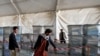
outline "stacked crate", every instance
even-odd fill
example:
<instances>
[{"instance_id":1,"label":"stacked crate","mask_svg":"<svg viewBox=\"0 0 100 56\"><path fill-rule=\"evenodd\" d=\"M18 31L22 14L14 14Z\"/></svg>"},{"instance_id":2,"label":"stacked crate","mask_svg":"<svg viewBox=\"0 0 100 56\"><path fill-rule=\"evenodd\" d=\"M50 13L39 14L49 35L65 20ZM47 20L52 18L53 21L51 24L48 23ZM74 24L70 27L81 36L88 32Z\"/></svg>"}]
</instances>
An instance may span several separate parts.
<instances>
[{"instance_id":1,"label":"stacked crate","mask_svg":"<svg viewBox=\"0 0 100 56\"><path fill-rule=\"evenodd\" d=\"M3 29L4 28L0 27L0 56L2 56L2 52L3 46Z\"/></svg>"},{"instance_id":2,"label":"stacked crate","mask_svg":"<svg viewBox=\"0 0 100 56\"><path fill-rule=\"evenodd\" d=\"M81 25L70 25L68 26L69 38L69 46L70 50L69 48L69 54L68 52L69 56L82 56L82 48L81 50L83 39L83 26Z\"/></svg>"},{"instance_id":3,"label":"stacked crate","mask_svg":"<svg viewBox=\"0 0 100 56\"><path fill-rule=\"evenodd\" d=\"M82 25L84 26L78 25L70 25L68 26L69 34L69 48L71 48L72 49L74 45L74 47L81 46L82 47L81 51L83 52L79 53L78 53L73 50L69 50L70 56L75 56L73 55L77 56L97 56L98 54L98 43L99 39L98 41L99 37L99 31L98 33L99 29L98 31L98 26L100 26L100 25ZM77 34L78 37L76 37ZM73 31L73 29L74 29L74 30ZM79 37L80 36L82 37ZM74 43L76 44L73 44ZM79 44L80 44L80 45L79 46ZM76 55L76 54L77 54L78 55Z\"/></svg>"},{"instance_id":4,"label":"stacked crate","mask_svg":"<svg viewBox=\"0 0 100 56\"><path fill-rule=\"evenodd\" d=\"M32 49L31 48L33 44L33 34L29 33L31 34L28 33L24 33L26 34L22 34L21 37L21 50L20 55L24 55L23 54L26 56L30 56L31 52L32 54Z\"/></svg>"},{"instance_id":5,"label":"stacked crate","mask_svg":"<svg viewBox=\"0 0 100 56\"><path fill-rule=\"evenodd\" d=\"M33 41L33 34L22 34L21 37L21 48L28 51L31 49L31 44ZM31 39L31 37L32 37L32 38Z\"/></svg>"},{"instance_id":6,"label":"stacked crate","mask_svg":"<svg viewBox=\"0 0 100 56\"><path fill-rule=\"evenodd\" d=\"M2 55L6 56L10 56L9 47L8 48L9 44L9 35L11 34L12 30L12 28L10 27L3 27L3 41L4 41L3 45L4 49L3 48L4 51L3 52L4 54Z\"/></svg>"},{"instance_id":7,"label":"stacked crate","mask_svg":"<svg viewBox=\"0 0 100 56\"><path fill-rule=\"evenodd\" d=\"M86 47L87 45L88 47L89 48L85 51L87 51L86 54L86 55L91 56L97 56L98 54L98 37L99 39L98 30L98 26L100 26L100 25L85 25L84 28L85 32L85 36L87 39Z\"/></svg>"}]
</instances>

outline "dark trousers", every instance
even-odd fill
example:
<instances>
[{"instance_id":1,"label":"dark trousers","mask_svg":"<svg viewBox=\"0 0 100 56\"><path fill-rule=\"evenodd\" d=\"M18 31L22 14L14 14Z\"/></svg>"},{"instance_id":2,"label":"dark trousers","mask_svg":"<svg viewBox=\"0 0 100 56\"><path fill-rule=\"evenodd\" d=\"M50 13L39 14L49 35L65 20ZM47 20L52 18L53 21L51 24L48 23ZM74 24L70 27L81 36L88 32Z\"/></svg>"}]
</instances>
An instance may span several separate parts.
<instances>
[{"instance_id":1,"label":"dark trousers","mask_svg":"<svg viewBox=\"0 0 100 56\"><path fill-rule=\"evenodd\" d=\"M66 41L64 40L60 40L60 43L66 43Z\"/></svg>"}]
</instances>

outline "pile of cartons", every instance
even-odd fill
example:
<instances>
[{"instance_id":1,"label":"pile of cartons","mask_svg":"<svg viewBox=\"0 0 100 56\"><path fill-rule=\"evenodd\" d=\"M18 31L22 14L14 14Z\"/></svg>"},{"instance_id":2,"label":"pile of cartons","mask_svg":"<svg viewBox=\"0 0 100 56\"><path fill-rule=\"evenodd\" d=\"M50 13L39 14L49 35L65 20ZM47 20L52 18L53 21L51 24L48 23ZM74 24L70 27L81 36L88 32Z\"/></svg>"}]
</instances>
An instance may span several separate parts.
<instances>
[{"instance_id":1,"label":"pile of cartons","mask_svg":"<svg viewBox=\"0 0 100 56\"><path fill-rule=\"evenodd\" d=\"M100 25L70 25L68 26L69 34L69 49L70 47L69 52L69 56L97 56L98 55L98 51L97 53L98 49L98 39L99 37L98 32L98 28L96 28Z\"/></svg>"}]
</instances>

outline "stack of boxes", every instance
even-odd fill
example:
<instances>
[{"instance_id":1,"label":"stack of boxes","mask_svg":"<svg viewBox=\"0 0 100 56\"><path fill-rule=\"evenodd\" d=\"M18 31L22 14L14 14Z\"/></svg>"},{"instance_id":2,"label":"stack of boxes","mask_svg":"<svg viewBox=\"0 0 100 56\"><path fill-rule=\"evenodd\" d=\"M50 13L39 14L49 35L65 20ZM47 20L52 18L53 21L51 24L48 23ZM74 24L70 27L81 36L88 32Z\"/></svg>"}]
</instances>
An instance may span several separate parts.
<instances>
[{"instance_id":1,"label":"stack of boxes","mask_svg":"<svg viewBox=\"0 0 100 56\"><path fill-rule=\"evenodd\" d=\"M29 33L24 33L26 34L22 34L21 37L21 42L20 47L21 45L21 51L23 52L20 52L20 55L24 55L23 54L26 56L30 56L30 53L31 55L33 50L31 48L33 45L33 34Z\"/></svg>"},{"instance_id":2,"label":"stack of boxes","mask_svg":"<svg viewBox=\"0 0 100 56\"><path fill-rule=\"evenodd\" d=\"M70 50L69 48L69 54L68 52L69 56L82 56L82 48L81 50L83 39L83 34L82 25L70 25L72 26L68 26L68 31L69 29L68 33L69 31L69 46Z\"/></svg>"},{"instance_id":3,"label":"stack of boxes","mask_svg":"<svg viewBox=\"0 0 100 56\"><path fill-rule=\"evenodd\" d=\"M86 32L85 31L85 36L83 36L87 38L87 41L86 46L90 47L85 51L89 51L85 53L87 54L85 55L92 56L97 56L98 54L98 37L99 39L98 30L98 26L100 26L100 25L86 25L85 24L84 29ZM85 42L85 41L84 40L84 42Z\"/></svg>"},{"instance_id":4,"label":"stack of boxes","mask_svg":"<svg viewBox=\"0 0 100 56\"><path fill-rule=\"evenodd\" d=\"M98 55L98 51L97 53L98 49L98 36L99 38L98 32L98 28L96 28L100 25L70 25L68 26L69 34L69 49L70 47L69 54L71 56L97 56ZM76 48L77 47L79 48Z\"/></svg>"},{"instance_id":5,"label":"stack of boxes","mask_svg":"<svg viewBox=\"0 0 100 56\"><path fill-rule=\"evenodd\" d=\"M3 46L3 27L0 27L0 56L2 56L2 52Z\"/></svg>"}]
</instances>

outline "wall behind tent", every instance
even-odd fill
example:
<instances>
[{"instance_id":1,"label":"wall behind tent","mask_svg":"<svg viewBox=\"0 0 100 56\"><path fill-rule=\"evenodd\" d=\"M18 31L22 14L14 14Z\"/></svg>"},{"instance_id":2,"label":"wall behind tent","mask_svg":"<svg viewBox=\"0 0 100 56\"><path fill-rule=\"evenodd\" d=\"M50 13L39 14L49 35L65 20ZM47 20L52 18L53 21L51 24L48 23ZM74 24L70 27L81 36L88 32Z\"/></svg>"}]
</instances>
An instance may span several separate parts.
<instances>
[{"instance_id":1,"label":"wall behind tent","mask_svg":"<svg viewBox=\"0 0 100 56\"><path fill-rule=\"evenodd\" d=\"M57 34L56 36L57 36L57 39L59 39L59 32L60 32L60 29L64 29L65 32L67 37L68 37L68 28L67 27L68 25L77 25L80 24L80 25L83 25L83 24L98 24L99 20L100 20L100 7L97 7L97 8L83 8L83 9L72 9L72 10L64 10L64 11L59 11L57 12L57 17L56 17L56 34ZM68 39L68 38L67 39Z\"/></svg>"}]
</instances>

